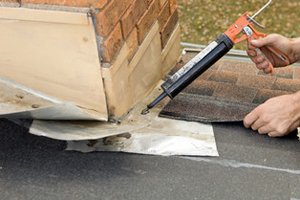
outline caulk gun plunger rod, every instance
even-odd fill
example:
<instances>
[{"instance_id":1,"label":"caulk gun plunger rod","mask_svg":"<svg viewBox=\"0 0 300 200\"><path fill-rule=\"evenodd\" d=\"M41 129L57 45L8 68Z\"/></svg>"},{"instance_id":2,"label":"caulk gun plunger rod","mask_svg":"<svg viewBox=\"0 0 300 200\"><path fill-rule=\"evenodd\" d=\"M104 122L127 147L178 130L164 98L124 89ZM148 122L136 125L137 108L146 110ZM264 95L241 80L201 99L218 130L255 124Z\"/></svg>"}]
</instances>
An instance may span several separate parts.
<instances>
[{"instance_id":1,"label":"caulk gun plunger rod","mask_svg":"<svg viewBox=\"0 0 300 200\"><path fill-rule=\"evenodd\" d=\"M272 0L268 0L270 1L265 5L257 12L251 17L249 18L252 20L258 15L268 6L269 6L270 3L271 5Z\"/></svg>"}]
</instances>

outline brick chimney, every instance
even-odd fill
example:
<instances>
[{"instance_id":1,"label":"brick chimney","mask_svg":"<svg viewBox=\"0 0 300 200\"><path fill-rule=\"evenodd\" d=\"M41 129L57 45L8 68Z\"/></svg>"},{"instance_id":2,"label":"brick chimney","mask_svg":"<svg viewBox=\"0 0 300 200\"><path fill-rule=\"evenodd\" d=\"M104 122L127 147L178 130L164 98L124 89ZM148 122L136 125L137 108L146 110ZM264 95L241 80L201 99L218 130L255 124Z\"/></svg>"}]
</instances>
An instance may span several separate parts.
<instances>
[{"instance_id":1,"label":"brick chimney","mask_svg":"<svg viewBox=\"0 0 300 200\"><path fill-rule=\"evenodd\" d=\"M67 12L88 13L92 16L97 39L97 44L100 63L99 67L102 75L103 84L109 117L117 119L123 116L138 102L147 96L157 84L176 63L180 56L180 37L178 19L177 0L0 0L0 7L15 7L19 9L40 10L49 10L57 12L65 11Z\"/></svg>"}]
</instances>

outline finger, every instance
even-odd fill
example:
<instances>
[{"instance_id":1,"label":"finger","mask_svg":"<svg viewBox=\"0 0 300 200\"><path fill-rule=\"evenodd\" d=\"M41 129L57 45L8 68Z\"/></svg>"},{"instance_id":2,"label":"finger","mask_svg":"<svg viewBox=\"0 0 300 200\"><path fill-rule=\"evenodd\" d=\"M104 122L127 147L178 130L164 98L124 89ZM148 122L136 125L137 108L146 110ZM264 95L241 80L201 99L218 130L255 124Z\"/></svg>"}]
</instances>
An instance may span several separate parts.
<instances>
[{"instance_id":1,"label":"finger","mask_svg":"<svg viewBox=\"0 0 300 200\"><path fill-rule=\"evenodd\" d=\"M255 50L248 49L247 52L247 53L250 57L254 57L258 55L257 54Z\"/></svg>"},{"instance_id":2,"label":"finger","mask_svg":"<svg viewBox=\"0 0 300 200\"><path fill-rule=\"evenodd\" d=\"M259 120L259 118L251 125L251 129L253 130L257 130L260 134L264 134L269 132L266 132L263 130L267 128L265 128L266 123L261 120Z\"/></svg>"},{"instance_id":3,"label":"finger","mask_svg":"<svg viewBox=\"0 0 300 200\"><path fill-rule=\"evenodd\" d=\"M263 70L269 68L269 62L268 61L264 61L262 62L258 64L257 63L257 67L259 70Z\"/></svg>"},{"instance_id":4,"label":"finger","mask_svg":"<svg viewBox=\"0 0 300 200\"><path fill-rule=\"evenodd\" d=\"M267 126L263 126L261 127L257 130L259 134L267 134L272 133L273 130L271 129Z\"/></svg>"},{"instance_id":5,"label":"finger","mask_svg":"<svg viewBox=\"0 0 300 200\"><path fill-rule=\"evenodd\" d=\"M268 135L271 137L280 137L284 136L297 129L298 125L297 124L299 123L293 123L293 124L286 128L283 127L282 129L282 127L280 128L277 127L277 129L270 131L269 131Z\"/></svg>"},{"instance_id":6,"label":"finger","mask_svg":"<svg viewBox=\"0 0 300 200\"><path fill-rule=\"evenodd\" d=\"M255 110L253 111L246 116L243 121L243 123L246 128L250 128L255 122L259 117L256 113Z\"/></svg>"},{"instance_id":7,"label":"finger","mask_svg":"<svg viewBox=\"0 0 300 200\"><path fill-rule=\"evenodd\" d=\"M257 64L256 61L257 63L256 58L257 57L250 57L250 59L251 59L253 63Z\"/></svg>"},{"instance_id":8,"label":"finger","mask_svg":"<svg viewBox=\"0 0 300 200\"><path fill-rule=\"evenodd\" d=\"M271 73L272 69L269 67L265 69L263 69L263 71L266 75L267 74Z\"/></svg>"},{"instance_id":9,"label":"finger","mask_svg":"<svg viewBox=\"0 0 300 200\"><path fill-rule=\"evenodd\" d=\"M274 35L270 34L272 35L266 36L268 37L257 39L259 40L251 40L251 45L252 45L259 48L260 47L262 47L268 45L273 44L273 43L276 38L275 39Z\"/></svg>"},{"instance_id":10,"label":"finger","mask_svg":"<svg viewBox=\"0 0 300 200\"><path fill-rule=\"evenodd\" d=\"M278 137L285 136L276 131L271 131L273 132L269 132L268 135L270 137Z\"/></svg>"},{"instance_id":11,"label":"finger","mask_svg":"<svg viewBox=\"0 0 300 200\"><path fill-rule=\"evenodd\" d=\"M260 55L256 56L254 59L256 64L258 64L264 62L265 60L264 56Z\"/></svg>"},{"instance_id":12,"label":"finger","mask_svg":"<svg viewBox=\"0 0 300 200\"><path fill-rule=\"evenodd\" d=\"M270 137L280 137L284 136L288 134L293 130L295 129L291 128L294 126L291 126L291 127L289 128L286 128L285 130L284 126L282 130L282 127L280 128L277 127L277 129L270 130L268 134Z\"/></svg>"}]
</instances>

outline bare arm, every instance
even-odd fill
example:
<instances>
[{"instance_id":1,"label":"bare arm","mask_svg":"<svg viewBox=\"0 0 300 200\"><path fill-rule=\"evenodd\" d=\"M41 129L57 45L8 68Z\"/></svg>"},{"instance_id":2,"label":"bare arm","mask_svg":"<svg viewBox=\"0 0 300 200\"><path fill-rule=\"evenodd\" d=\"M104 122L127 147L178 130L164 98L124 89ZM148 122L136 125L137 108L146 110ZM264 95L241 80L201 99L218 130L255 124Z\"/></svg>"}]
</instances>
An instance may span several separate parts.
<instances>
[{"instance_id":1,"label":"bare arm","mask_svg":"<svg viewBox=\"0 0 300 200\"><path fill-rule=\"evenodd\" d=\"M280 96L278 97L272 98L257 107L250 113L244 118L244 126L247 128L253 128L251 129L256 130L261 134L267 134L272 137L276 137L286 135L300 126L300 91L293 94ZM279 50L285 54L290 60L291 64L300 60L300 38L290 39L280 35L276 34L271 34L265 38L254 41L252 41L252 45L261 49L267 57L274 67L282 67L286 64L280 59L263 47L267 45L271 46ZM267 61L265 61L264 57L256 54L256 51L248 50L248 54L256 65L258 69L262 70L266 73L270 73L271 70Z\"/></svg>"},{"instance_id":2,"label":"bare arm","mask_svg":"<svg viewBox=\"0 0 300 200\"><path fill-rule=\"evenodd\" d=\"M247 128L253 128L251 129L256 130L261 134L267 134L272 137L276 137L283 136L291 132L300 126L300 92L298 92L293 94L280 96L278 97L272 98L257 107L250 113L245 117L244 122L244 126Z\"/></svg>"}]
</instances>

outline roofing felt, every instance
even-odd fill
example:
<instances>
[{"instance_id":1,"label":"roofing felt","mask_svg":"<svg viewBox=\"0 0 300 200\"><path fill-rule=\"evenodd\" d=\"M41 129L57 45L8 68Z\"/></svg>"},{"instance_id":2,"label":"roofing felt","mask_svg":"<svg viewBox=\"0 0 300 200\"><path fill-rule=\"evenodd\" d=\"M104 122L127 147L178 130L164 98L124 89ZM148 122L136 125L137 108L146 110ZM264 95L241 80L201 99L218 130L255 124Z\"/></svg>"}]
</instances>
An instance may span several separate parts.
<instances>
[{"instance_id":1,"label":"roofing felt","mask_svg":"<svg viewBox=\"0 0 300 200\"><path fill-rule=\"evenodd\" d=\"M167 104L161 112L159 116L169 118L203 122L219 122L242 121L244 117L258 105L273 97L286 94L290 94L300 90L300 67L293 67L275 68L273 76L265 74L258 70L251 61L238 61L225 59L221 59L200 76L177 96ZM182 55L182 59L174 68L168 76L170 76L187 63L194 56L190 55Z\"/></svg>"}]
</instances>

